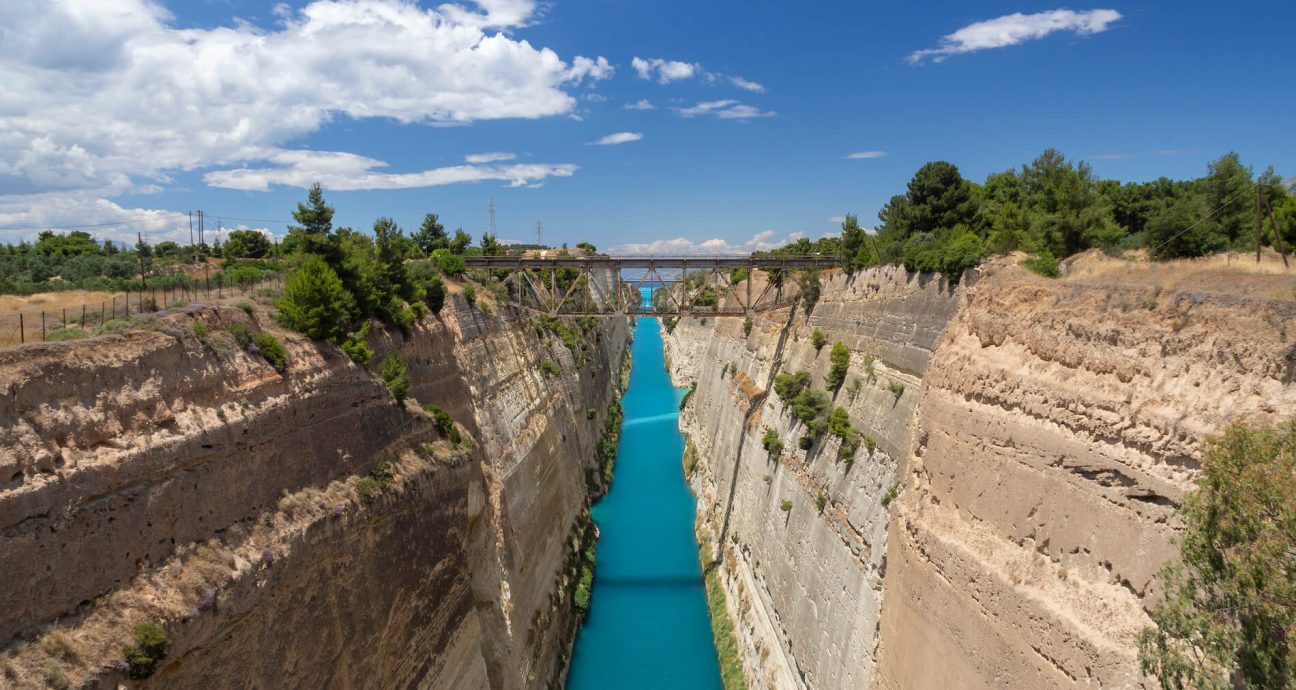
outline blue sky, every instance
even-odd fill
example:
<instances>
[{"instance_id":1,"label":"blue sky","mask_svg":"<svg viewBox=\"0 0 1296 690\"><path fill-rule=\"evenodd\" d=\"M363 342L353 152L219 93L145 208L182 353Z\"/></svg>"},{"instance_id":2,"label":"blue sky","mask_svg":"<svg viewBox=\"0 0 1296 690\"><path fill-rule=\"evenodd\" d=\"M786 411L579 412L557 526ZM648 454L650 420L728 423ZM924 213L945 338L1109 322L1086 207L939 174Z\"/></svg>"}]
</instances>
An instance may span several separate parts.
<instances>
[{"instance_id":1,"label":"blue sky","mask_svg":"<svg viewBox=\"0 0 1296 690\"><path fill-rule=\"evenodd\" d=\"M1090 162L1100 176L1125 180L1196 176L1220 153L1236 149L1248 164L1296 176L1296 142L1291 135L1293 63L1284 51L1296 4L1275 1L1258 13L1201 1L1060 5L1050 2L801 3L771 2L618 2L494 0L460 6L383 0L293 2L86 0L15 0L0 10L0 70L15 85L0 96L0 228L110 223L90 230L102 237L187 238L186 210L205 209L211 226L219 218L265 219L273 222L226 220L224 226L264 227L278 235L309 179L322 179L340 224L367 229L382 214L413 230L429 210L478 237L492 196L501 238L530 241L540 219L548 243L592 241L601 247L645 251L737 251L836 230L833 219L854 211L866 225L924 161L949 159L973 180L1027 161L1049 146ZM0 229L0 242L35 235L35 229ZM645 100L653 109L627 109Z\"/></svg>"}]
</instances>

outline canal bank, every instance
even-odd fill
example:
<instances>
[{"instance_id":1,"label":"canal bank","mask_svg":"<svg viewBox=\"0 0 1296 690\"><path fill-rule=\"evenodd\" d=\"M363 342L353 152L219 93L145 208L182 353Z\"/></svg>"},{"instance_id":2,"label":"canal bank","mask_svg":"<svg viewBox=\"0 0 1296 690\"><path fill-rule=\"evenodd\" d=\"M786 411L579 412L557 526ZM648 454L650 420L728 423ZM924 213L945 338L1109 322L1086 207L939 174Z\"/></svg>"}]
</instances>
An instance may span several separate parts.
<instances>
[{"instance_id":1,"label":"canal bank","mask_svg":"<svg viewBox=\"0 0 1296 690\"><path fill-rule=\"evenodd\" d=\"M721 682L708 612L705 586L694 532L695 500L684 478L681 462L685 442L676 425L683 391L672 386L665 370L662 338L655 319L639 317L632 347L630 384L622 399L625 416L611 490L591 511L599 530L592 602L587 619L576 637L568 686L568 690L676 688L682 690L718 690Z\"/></svg>"}]
</instances>

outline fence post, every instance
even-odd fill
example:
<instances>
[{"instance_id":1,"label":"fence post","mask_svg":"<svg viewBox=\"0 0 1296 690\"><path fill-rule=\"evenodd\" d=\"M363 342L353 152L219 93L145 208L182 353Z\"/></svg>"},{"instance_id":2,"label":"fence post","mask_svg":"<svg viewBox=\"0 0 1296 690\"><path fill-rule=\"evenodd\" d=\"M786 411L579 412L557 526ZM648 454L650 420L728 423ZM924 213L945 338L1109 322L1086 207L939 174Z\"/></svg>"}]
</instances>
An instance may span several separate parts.
<instances>
[{"instance_id":1,"label":"fence post","mask_svg":"<svg viewBox=\"0 0 1296 690\"><path fill-rule=\"evenodd\" d=\"M106 302L101 301L101 327L105 322L105 316Z\"/></svg>"},{"instance_id":2,"label":"fence post","mask_svg":"<svg viewBox=\"0 0 1296 690\"><path fill-rule=\"evenodd\" d=\"M116 306L116 299L114 295L112 298L112 312L114 319L116 318L116 314L115 310Z\"/></svg>"},{"instance_id":3,"label":"fence post","mask_svg":"<svg viewBox=\"0 0 1296 690\"><path fill-rule=\"evenodd\" d=\"M25 340L24 321L23 314L19 311L20 335L20 344L25 344Z\"/></svg>"},{"instance_id":4,"label":"fence post","mask_svg":"<svg viewBox=\"0 0 1296 690\"><path fill-rule=\"evenodd\" d=\"M82 305L82 309L81 324L84 329L86 322L86 305L84 302Z\"/></svg>"},{"instance_id":5,"label":"fence post","mask_svg":"<svg viewBox=\"0 0 1296 690\"><path fill-rule=\"evenodd\" d=\"M66 328L68 324L66 310L65 306L62 310L62 323L64 328Z\"/></svg>"},{"instance_id":6,"label":"fence post","mask_svg":"<svg viewBox=\"0 0 1296 690\"><path fill-rule=\"evenodd\" d=\"M46 331L45 314L43 310L41 312L41 339L43 343L46 338Z\"/></svg>"}]
</instances>

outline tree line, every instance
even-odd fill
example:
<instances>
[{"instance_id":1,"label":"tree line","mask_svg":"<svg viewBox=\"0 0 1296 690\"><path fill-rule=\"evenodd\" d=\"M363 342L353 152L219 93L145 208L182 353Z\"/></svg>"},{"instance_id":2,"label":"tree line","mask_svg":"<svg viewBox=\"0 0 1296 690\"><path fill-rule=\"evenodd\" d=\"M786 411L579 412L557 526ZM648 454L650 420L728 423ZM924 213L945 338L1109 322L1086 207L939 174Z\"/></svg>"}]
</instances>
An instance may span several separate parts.
<instances>
[{"instance_id":1,"label":"tree line","mask_svg":"<svg viewBox=\"0 0 1296 690\"><path fill-rule=\"evenodd\" d=\"M1186 181L1163 177L1146 183L1099 179L1086 162L1069 160L1061 153L1051 148L1026 165L988 176L982 184L964 178L955 164L939 160L923 165L908 183L905 192L892 197L878 214L880 223L873 234L866 231L852 214L845 218L840 236L813 242L803 239L778 251L840 254L848 271L881 264L899 264L916 271L940 271L956 281L961 272L990 256L1020 250L1053 260L1095 248L1116 256L1131 250L1144 250L1156 260L1201 256L1224 251L1256 251L1255 209L1258 192L1267 200L1261 246L1296 245L1296 200L1271 166L1258 175L1232 151L1209 163L1204 176Z\"/></svg>"}]
</instances>

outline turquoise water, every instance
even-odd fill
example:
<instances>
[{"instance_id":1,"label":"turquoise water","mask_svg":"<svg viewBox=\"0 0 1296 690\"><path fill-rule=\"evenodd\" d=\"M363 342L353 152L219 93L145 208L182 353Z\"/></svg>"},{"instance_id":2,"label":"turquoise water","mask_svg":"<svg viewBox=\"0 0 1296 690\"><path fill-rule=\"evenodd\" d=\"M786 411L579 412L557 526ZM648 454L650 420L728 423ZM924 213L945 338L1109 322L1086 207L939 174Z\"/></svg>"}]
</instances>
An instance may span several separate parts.
<instances>
[{"instance_id":1,"label":"turquoise water","mask_svg":"<svg viewBox=\"0 0 1296 690\"><path fill-rule=\"evenodd\" d=\"M590 612L575 641L567 690L637 689L714 690L721 686L694 531L695 500L685 481L681 465L684 442L677 428L678 405L684 391L673 387L664 368L662 341L655 318L638 318L633 342L630 384L622 399L625 417L611 490L591 511L601 533L596 549L596 567Z\"/></svg>"}]
</instances>

